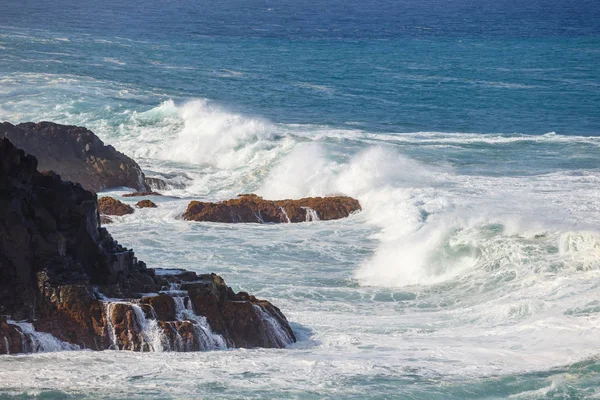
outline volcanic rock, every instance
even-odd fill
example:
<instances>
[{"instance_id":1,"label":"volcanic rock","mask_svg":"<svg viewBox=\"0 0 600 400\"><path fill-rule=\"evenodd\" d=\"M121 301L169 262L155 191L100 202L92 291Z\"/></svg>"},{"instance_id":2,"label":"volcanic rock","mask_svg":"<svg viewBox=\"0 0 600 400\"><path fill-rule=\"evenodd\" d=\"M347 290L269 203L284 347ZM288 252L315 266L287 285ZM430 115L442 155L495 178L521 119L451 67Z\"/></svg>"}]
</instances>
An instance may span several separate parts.
<instances>
[{"instance_id":1,"label":"volcanic rock","mask_svg":"<svg viewBox=\"0 0 600 400\"><path fill-rule=\"evenodd\" d=\"M101 214L106 215L121 216L134 213L134 209L130 206L122 202L111 197L106 196L98 199L98 209Z\"/></svg>"},{"instance_id":2,"label":"volcanic rock","mask_svg":"<svg viewBox=\"0 0 600 400\"><path fill-rule=\"evenodd\" d=\"M176 307L174 299L170 296L162 293L157 296L153 296L143 297L140 301L141 304L148 304L153 308L156 315L159 320L174 321L176 320Z\"/></svg>"},{"instance_id":3,"label":"volcanic rock","mask_svg":"<svg viewBox=\"0 0 600 400\"><path fill-rule=\"evenodd\" d=\"M136 351L169 350L185 351L214 349L227 347L282 347L296 340L285 317L270 302L258 300L244 293L235 294L218 275L198 275L192 271L150 269L129 250L118 244L99 223L97 196L79 185L63 181L55 173L38 173L36 158L16 149L8 139L0 139L0 317L0 341L0 354L45 350L50 342L54 349L86 348L96 350L111 349L127 349Z\"/></svg>"},{"instance_id":4,"label":"volcanic rock","mask_svg":"<svg viewBox=\"0 0 600 400\"><path fill-rule=\"evenodd\" d=\"M153 202L152 201L145 199L147 200L142 200L137 203L136 202L136 207L141 208L155 208L158 206Z\"/></svg>"},{"instance_id":5,"label":"volcanic rock","mask_svg":"<svg viewBox=\"0 0 600 400\"><path fill-rule=\"evenodd\" d=\"M124 197L133 197L152 196L163 196L160 193L152 191L148 191L144 192L134 192L121 195Z\"/></svg>"},{"instance_id":6,"label":"volcanic rock","mask_svg":"<svg viewBox=\"0 0 600 400\"><path fill-rule=\"evenodd\" d=\"M111 188L122 187L130 187L140 191L149 191L150 189L138 164L132 159L117 151L110 145L106 146L94 133L83 127L62 125L50 122L26 123L15 125L6 122L0 124L0 138L9 138L14 145L37 157L40 170L52 170L61 176L65 180L80 183L84 188L96 192Z\"/></svg>"},{"instance_id":7,"label":"volcanic rock","mask_svg":"<svg viewBox=\"0 0 600 400\"><path fill-rule=\"evenodd\" d=\"M347 217L353 212L361 210L360 202L352 198L345 196L304 198L297 200L279 200L275 201L265 200L261 197L253 194L242 194L237 198L217 203L192 201L183 215L185 220L195 221L227 222L232 223L243 222L266 223L293 223L320 220L331 220Z\"/></svg>"}]
</instances>

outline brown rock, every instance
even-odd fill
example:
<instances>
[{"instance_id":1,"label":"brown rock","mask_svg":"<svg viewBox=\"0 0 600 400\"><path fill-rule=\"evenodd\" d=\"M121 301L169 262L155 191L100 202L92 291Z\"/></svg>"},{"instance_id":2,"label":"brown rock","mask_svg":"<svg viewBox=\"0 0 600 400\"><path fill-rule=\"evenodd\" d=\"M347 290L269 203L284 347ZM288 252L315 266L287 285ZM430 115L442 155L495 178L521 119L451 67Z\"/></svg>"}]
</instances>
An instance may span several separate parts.
<instances>
[{"instance_id":1,"label":"brown rock","mask_svg":"<svg viewBox=\"0 0 600 400\"><path fill-rule=\"evenodd\" d=\"M157 296L153 296L143 297L140 301L140 303L150 305L153 309L156 315L157 319L165 321L172 321L176 320L176 310L175 303L172 297L162 293Z\"/></svg>"},{"instance_id":2,"label":"brown rock","mask_svg":"<svg viewBox=\"0 0 600 400\"><path fill-rule=\"evenodd\" d=\"M127 186L142 191L150 190L139 165L132 159L117 151L110 145L106 146L94 133L82 127L62 125L49 122L30 123L23 123L15 126L9 123L0 123L0 139L5 137L10 139L13 144L36 156L41 170L52 170L59 174L63 179L79 183L85 188L96 192L111 188Z\"/></svg>"},{"instance_id":3,"label":"brown rock","mask_svg":"<svg viewBox=\"0 0 600 400\"><path fill-rule=\"evenodd\" d=\"M152 201L145 199L147 200L138 201L140 202L136 203L136 207L141 208L155 208L158 206L153 202Z\"/></svg>"},{"instance_id":4,"label":"brown rock","mask_svg":"<svg viewBox=\"0 0 600 400\"><path fill-rule=\"evenodd\" d=\"M305 198L297 200L279 200L275 201L265 200L255 194L244 194L235 199L216 203L192 201L183 216L185 220L198 221L227 222L244 222L267 223L303 222L313 220L329 220L347 217L353 212L361 209L359 202L352 198L344 196Z\"/></svg>"},{"instance_id":5,"label":"brown rock","mask_svg":"<svg viewBox=\"0 0 600 400\"><path fill-rule=\"evenodd\" d=\"M152 191L147 191L143 192L135 192L124 194L123 193L122 197L133 197L152 196L162 196L162 194Z\"/></svg>"},{"instance_id":6,"label":"brown rock","mask_svg":"<svg viewBox=\"0 0 600 400\"><path fill-rule=\"evenodd\" d=\"M108 215L122 216L124 215L131 214L135 211L132 207L122 202L111 197L106 196L98 199L98 209L101 214Z\"/></svg>"},{"instance_id":7,"label":"brown rock","mask_svg":"<svg viewBox=\"0 0 600 400\"><path fill-rule=\"evenodd\" d=\"M206 317L213 330L223 336L231 346L250 348L259 347L276 348L283 347L288 343L297 341L285 317L278 308L267 301L258 299L243 292L236 294L226 285L222 278L214 274L200 276L202 281L182 284L181 288L188 291L194 309L197 313ZM279 334L274 334L266 322L266 318L276 322L281 328ZM287 338L287 343L283 342Z\"/></svg>"}]
</instances>

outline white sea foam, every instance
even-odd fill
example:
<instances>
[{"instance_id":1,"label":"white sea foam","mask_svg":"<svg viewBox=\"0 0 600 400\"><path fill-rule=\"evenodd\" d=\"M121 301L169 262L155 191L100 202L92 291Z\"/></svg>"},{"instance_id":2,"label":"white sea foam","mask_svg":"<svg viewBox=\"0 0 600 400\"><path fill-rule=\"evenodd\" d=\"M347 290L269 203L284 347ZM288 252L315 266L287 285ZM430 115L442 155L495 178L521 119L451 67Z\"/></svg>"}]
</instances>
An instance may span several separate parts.
<instances>
[{"instance_id":1,"label":"white sea foam","mask_svg":"<svg viewBox=\"0 0 600 400\"><path fill-rule=\"evenodd\" d=\"M229 113L209 104L206 100L195 100L178 106L170 99L155 108L143 113L132 113L131 124L122 127L125 137L130 137L132 149L136 155L197 164L209 164L221 169L233 169L241 166L252 158L254 145L261 146L261 140L268 139L270 135L267 123ZM142 148L134 147L134 141L141 140L149 144ZM164 146L165 141L170 142L168 146Z\"/></svg>"},{"instance_id":2,"label":"white sea foam","mask_svg":"<svg viewBox=\"0 0 600 400\"><path fill-rule=\"evenodd\" d=\"M146 170L186 187L167 191L184 199L157 198L158 209L144 209L118 219L109 228L118 240L134 249L149 265L218 272L237 290L245 290L274 302L292 322L301 341L281 356L265 351L253 352L253 362L265 367L276 364L278 369L261 380L272 391L280 390L279 378L305 373L309 381L294 377L289 384L301 391L329 387L335 395L361 396L342 384L349 377L368 380L376 376L404 379L403 371L416 370L419 377L444 380L479 379L484 376L537 371L578 361L597 354L596 332L600 324L596 295L600 279L599 243L600 209L597 190L600 174L593 168L560 169L555 163L546 168L528 159L539 153L581 156L582 150L592 157L600 144L599 138L556 135L501 135L425 132L385 134L308 125L281 125L228 111L202 100L184 103L168 100L144 113L120 109L120 123L93 120L99 134L116 148L136 158ZM306 224L258 225L191 224L178 219L191 197L218 200L251 191L273 199L338 194L359 198L364 211L345 220ZM243 350L227 351L200 361L166 355L186 377L160 372L177 382L184 398L190 377L210 383L212 374L224 374L239 391L247 389L236 376L256 370ZM141 362L146 371L159 359L127 355L121 368L126 376ZM65 114L71 107L63 104L64 110L47 112ZM464 154L474 157L465 167ZM76 380L78 370L67 373ZM37 385L23 374L31 387ZM123 95L138 96L134 90Z\"/></svg>"},{"instance_id":3,"label":"white sea foam","mask_svg":"<svg viewBox=\"0 0 600 400\"><path fill-rule=\"evenodd\" d=\"M18 322L9 320L8 323L19 327L20 329L21 340L23 349L29 350L34 353L47 352L52 352L72 350L79 350L81 347L65 342L63 342L49 333L36 331L32 323L24 322ZM8 341L5 339L7 347L8 349Z\"/></svg>"}]
</instances>

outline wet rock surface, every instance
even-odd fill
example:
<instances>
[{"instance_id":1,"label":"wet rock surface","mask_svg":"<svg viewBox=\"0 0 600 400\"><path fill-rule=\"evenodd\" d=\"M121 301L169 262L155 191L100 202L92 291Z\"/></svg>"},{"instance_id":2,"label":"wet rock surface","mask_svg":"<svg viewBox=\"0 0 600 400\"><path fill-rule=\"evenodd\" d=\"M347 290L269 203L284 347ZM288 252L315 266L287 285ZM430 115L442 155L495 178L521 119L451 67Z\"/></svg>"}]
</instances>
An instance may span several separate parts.
<instances>
[{"instance_id":1,"label":"wet rock surface","mask_svg":"<svg viewBox=\"0 0 600 400\"><path fill-rule=\"evenodd\" d=\"M304 198L297 200L279 200L275 201L265 200L261 197L253 194L242 194L238 198L216 203L193 201L189 204L186 211L183 215L184 219L191 221L203 221L236 223L240 222L251 223L294 223L318 220L330 220L348 217L353 212L361 210L360 202L352 198L345 196Z\"/></svg>"},{"instance_id":2,"label":"wet rock surface","mask_svg":"<svg viewBox=\"0 0 600 400\"><path fill-rule=\"evenodd\" d=\"M118 200L108 196L98 199L98 211L103 215L121 216L134 213L134 209L130 206Z\"/></svg>"},{"instance_id":3,"label":"wet rock surface","mask_svg":"<svg viewBox=\"0 0 600 400\"><path fill-rule=\"evenodd\" d=\"M139 165L129 157L117 151L111 145L106 145L92 132L82 127L63 125L50 122L26 123L15 125L6 122L0 124L0 139L6 137L16 146L37 157L40 170L51 170L60 175L62 179L78 183L88 190L98 192L106 189L120 187L130 187L140 191L149 191L150 187L147 183Z\"/></svg>"},{"instance_id":4,"label":"wet rock surface","mask_svg":"<svg viewBox=\"0 0 600 400\"><path fill-rule=\"evenodd\" d=\"M134 192L121 195L124 197L134 197L153 196L163 196L160 193L152 191L147 191L143 192Z\"/></svg>"},{"instance_id":5,"label":"wet rock surface","mask_svg":"<svg viewBox=\"0 0 600 400\"><path fill-rule=\"evenodd\" d=\"M216 274L198 275L192 271L152 269L137 259L132 251L119 245L100 224L96 194L70 182L62 181L57 174L37 172L37 159L16 148L6 139L0 139L0 316L0 354L49 350L102 349L124 349L138 351L189 351L219 349L230 347L282 347L296 340L283 314L268 301L259 300L245 293L235 293Z\"/></svg>"},{"instance_id":6,"label":"wet rock surface","mask_svg":"<svg viewBox=\"0 0 600 400\"><path fill-rule=\"evenodd\" d=\"M156 208L157 206L155 203L150 200L146 199L144 200L142 200L137 203L136 202L136 207L141 208Z\"/></svg>"}]
</instances>

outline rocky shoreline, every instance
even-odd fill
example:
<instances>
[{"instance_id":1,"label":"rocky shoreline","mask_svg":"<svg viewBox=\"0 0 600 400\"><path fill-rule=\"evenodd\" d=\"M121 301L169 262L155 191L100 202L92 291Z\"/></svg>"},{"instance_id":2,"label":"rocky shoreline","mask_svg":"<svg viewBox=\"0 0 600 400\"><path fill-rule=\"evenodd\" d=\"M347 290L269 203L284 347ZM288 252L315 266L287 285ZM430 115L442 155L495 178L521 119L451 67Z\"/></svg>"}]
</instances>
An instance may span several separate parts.
<instances>
[{"instance_id":1,"label":"rocky shoreline","mask_svg":"<svg viewBox=\"0 0 600 400\"><path fill-rule=\"evenodd\" d=\"M91 349L96 350L114 349L140 351L195 351L242 347L282 348L297 340L286 318L275 305L244 292L236 293L217 275L196 273L178 269L149 268L130 250L117 243L102 225L113 222L109 216L121 216L133 213L138 209L158 207L145 196L162 196L154 190L167 190L170 185L158 178L146 178L136 162L106 145L89 130L79 127L40 122L15 125L0 122L0 355L53 350ZM243 194L234 199L214 203L191 201L183 214L184 220L232 223L291 223L344 218L361 209L357 200L344 196L270 201L253 194ZM116 187L130 187L136 191L122 197L143 197L133 207L112 197L98 198L95 192Z\"/></svg>"},{"instance_id":2,"label":"rocky shoreline","mask_svg":"<svg viewBox=\"0 0 600 400\"><path fill-rule=\"evenodd\" d=\"M137 259L132 251L119 245L101 225L96 195L77 184L63 181L55 172L39 172L37 159L14 147L8 139L0 139L0 316L0 354L63 349L125 349L137 351L188 351L218 349L228 347L283 347L295 341L294 334L281 310L265 300L260 300L244 292L235 293L216 274L200 275L190 271L152 269Z\"/></svg>"}]
</instances>

